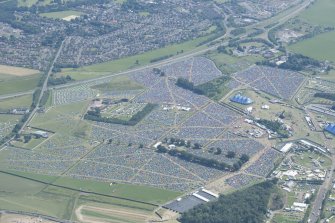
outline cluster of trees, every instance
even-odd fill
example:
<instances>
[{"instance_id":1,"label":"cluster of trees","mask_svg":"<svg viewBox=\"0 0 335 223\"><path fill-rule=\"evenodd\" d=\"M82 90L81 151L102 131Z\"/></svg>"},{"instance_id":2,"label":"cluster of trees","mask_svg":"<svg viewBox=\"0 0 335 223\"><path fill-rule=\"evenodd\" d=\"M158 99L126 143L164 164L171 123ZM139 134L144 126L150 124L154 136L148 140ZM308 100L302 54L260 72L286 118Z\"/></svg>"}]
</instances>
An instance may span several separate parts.
<instances>
[{"instance_id":1,"label":"cluster of trees","mask_svg":"<svg viewBox=\"0 0 335 223\"><path fill-rule=\"evenodd\" d=\"M274 132L278 133L278 135L284 138L288 138L289 137L289 133L285 130L282 127L282 123L281 123L278 121L274 121L263 119L261 119L257 121L259 124L263 125L268 129Z\"/></svg>"},{"instance_id":2,"label":"cluster of trees","mask_svg":"<svg viewBox=\"0 0 335 223\"><path fill-rule=\"evenodd\" d=\"M297 71L301 71L305 69L310 66L319 67L323 66L322 65L320 62L312 58L310 58L306 56L298 54L291 54L288 58L286 62L277 66L276 63L265 60L260 62L256 62L257 65L261 65L273 67L279 67L277 68L292 70ZM328 69L330 70L331 68L329 67Z\"/></svg>"},{"instance_id":3,"label":"cluster of trees","mask_svg":"<svg viewBox=\"0 0 335 223\"><path fill-rule=\"evenodd\" d=\"M48 79L48 85L53 86L58 85L65 84L74 80L70 77L72 76L67 75L66 77L62 76L57 78L51 77Z\"/></svg>"},{"instance_id":4,"label":"cluster of trees","mask_svg":"<svg viewBox=\"0 0 335 223\"><path fill-rule=\"evenodd\" d=\"M238 35L246 33L246 29L244 28L237 28L233 30L229 33L232 34L234 36L238 36Z\"/></svg>"},{"instance_id":5,"label":"cluster of trees","mask_svg":"<svg viewBox=\"0 0 335 223\"><path fill-rule=\"evenodd\" d=\"M32 34L40 32L40 28L32 25L28 24L16 19L14 15L15 11L24 11L25 9L17 7L17 0L10 0L8 1L3 1L1 2L0 11L0 22L4 22L9 24L14 28L23 30L25 33Z\"/></svg>"},{"instance_id":6,"label":"cluster of trees","mask_svg":"<svg viewBox=\"0 0 335 223\"><path fill-rule=\"evenodd\" d=\"M221 195L217 201L210 202L197 206L194 208L183 214L179 220L183 223L239 223L243 222L248 223L255 223L264 222L268 208L268 204L272 194L276 193L276 186L277 180L274 179L254 185L244 190L235 192L227 195Z\"/></svg>"},{"instance_id":7,"label":"cluster of trees","mask_svg":"<svg viewBox=\"0 0 335 223\"><path fill-rule=\"evenodd\" d=\"M271 47L275 46L270 42L264 39L260 38L244 38L242 39L236 38L231 40L230 40L228 44L229 47L237 47L240 45L238 44L247 43L255 42L259 43L264 44L270 47Z\"/></svg>"},{"instance_id":8,"label":"cluster of trees","mask_svg":"<svg viewBox=\"0 0 335 223\"><path fill-rule=\"evenodd\" d=\"M151 63L153 63L163 60L170 58L174 56L173 54L169 54L171 55L166 55L151 59L150 62Z\"/></svg>"},{"instance_id":9,"label":"cluster of trees","mask_svg":"<svg viewBox=\"0 0 335 223\"><path fill-rule=\"evenodd\" d=\"M314 96L315 97L327 99L333 101L335 101L335 93L328 93L318 92L320 93L315 93ZM334 109L335 109L335 105L331 108Z\"/></svg>"},{"instance_id":10,"label":"cluster of trees","mask_svg":"<svg viewBox=\"0 0 335 223\"><path fill-rule=\"evenodd\" d=\"M139 122L157 106L156 104L151 104L149 103L140 111L135 114L128 120L124 120L116 118L112 118L104 117L101 116L100 109L97 108L94 110L89 111L85 114L84 119L90 120L93 121L109 123L125 125L133 126L137 124Z\"/></svg>"},{"instance_id":11,"label":"cluster of trees","mask_svg":"<svg viewBox=\"0 0 335 223\"><path fill-rule=\"evenodd\" d=\"M184 78L178 78L176 84L178 86L187 90L189 90L193 92L194 93L201 95L205 94L204 93L202 90L195 86L193 82L191 82L188 80Z\"/></svg>"},{"instance_id":12,"label":"cluster of trees","mask_svg":"<svg viewBox=\"0 0 335 223\"><path fill-rule=\"evenodd\" d=\"M280 67L278 68L287 69L298 71L304 70L307 66L321 67L322 65L319 61L309 57L303 55L297 54L291 54L288 58L286 62L278 66Z\"/></svg>"},{"instance_id":13,"label":"cluster of trees","mask_svg":"<svg viewBox=\"0 0 335 223\"><path fill-rule=\"evenodd\" d=\"M211 159L199 156L183 150L173 149L168 150L167 148L160 144L157 148L157 152L160 153L166 153L170 155L186 161L194 163L211 168L212 168L224 171L236 171L240 169L244 163L245 163L249 160L249 156L245 154L241 155L241 156L233 165L218 161L219 160Z\"/></svg>"},{"instance_id":14,"label":"cluster of trees","mask_svg":"<svg viewBox=\"0 0 335 223\"><path fill-rule=\"evenodd\" d=\"M246 36L249 37L254 37L259 35L265 32L263 31L265 30L256 28L254 29L256 30Z\"/></svg>"},{"instance_id":15,"label":"cluster of trees","mask_svg":"<svg viewBox=\"0 0 335 223\"><path fill-rule=\"evenodd\" d=\"M227 82L231 79L229 76L222 76L206 83L199 85L196 88L204 95L214 100L218 100L222 98L222 97L226 91L227 88L225 86Z\"/></svg>"},{"instance_id":16,"label":"cluster of trees","mask_svg":"<svg viewBox=\"0 0 335 223\"><path fill-rule=\"evenodd\" d=\"M49 98L50 94L50 90L47 90L43 95L40 102L40 107L44 107L46 104Z\"/></svg>"},{"instance_id":17,"label":"cluster of trees","mask_svg":"<svg viewBox=\"0 0 335 223\"><path fill-rule=\"evenodd\" d=\"M162 77L163 76L165 76L165 72L158 68L153 68L153 73Z\"/></svg>"}]
</instances>

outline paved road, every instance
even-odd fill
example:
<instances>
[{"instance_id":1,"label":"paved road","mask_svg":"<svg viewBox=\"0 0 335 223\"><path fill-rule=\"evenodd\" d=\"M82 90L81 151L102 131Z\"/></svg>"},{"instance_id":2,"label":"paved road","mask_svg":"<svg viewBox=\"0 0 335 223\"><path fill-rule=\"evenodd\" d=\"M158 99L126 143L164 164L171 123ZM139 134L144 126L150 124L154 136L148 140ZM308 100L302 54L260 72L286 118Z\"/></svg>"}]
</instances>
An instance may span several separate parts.
<instances>
[{"instance_id":1,"label":"paved road","mask_svg":"<svg viewBox=\"0 0 335 223\"><path fill-rule=\"evenodd\" d=\"M58 58L63 47L64 43L66 40L67 39L63 40L53 60L47 73L41 89L41 92L39 96L38 100L34 109L30 114L28 118L23 124L21 128L18 132L20 134L27 125L35 114L38 109L42 98L44 94L48 89L47 84L48 86L48 80L51 74L54 67L54 65Z\"/></svg>"},{"instance_id":2,"label":"paved road","mask_svg":"<svg viewBox=\"0 0 335 223\"><path fill-rule=\"evenodd\" d=\"M321 214L321 210L323 201L325 198L327 191L329 191L332 187L332 183L333 175L335 168L335 153L332 153L332 165L330 169L330 171L328 171L327 176L323 184L321 185L316 197L315 201L312 205L312 209L309 217L310 221L308 222L312 223L316 223L318 220ZM329 147L327 148L332 148L329 146L333 145L331 144L327 146Z\"/></svg>"}]
</instances>

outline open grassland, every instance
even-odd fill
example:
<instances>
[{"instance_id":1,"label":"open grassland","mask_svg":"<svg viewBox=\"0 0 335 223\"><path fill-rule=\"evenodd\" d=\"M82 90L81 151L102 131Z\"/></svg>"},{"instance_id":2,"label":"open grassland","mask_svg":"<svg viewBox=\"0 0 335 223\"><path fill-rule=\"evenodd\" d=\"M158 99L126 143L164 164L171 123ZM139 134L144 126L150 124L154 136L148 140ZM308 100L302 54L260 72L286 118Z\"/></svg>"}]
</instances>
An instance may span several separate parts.
<instances>
[{"instance_id":1,"label":"open grassland","mask_svg":"<svg viewBox=\"0 0 335 223\"><path fill-rule=\"evenodd\" d=\"M4 75L0 74L0 95L4 94L8 94L22 92L33 90L37 85L40 79L41 74L37 74L26 76L18 77L10 75Z\"/></svg>"},{"instance_id":2,"label":"open grassland","mask_svg":"<svg viewBox=\"0 0 335 223\"><path fill-rule=\"evenodd\" d=\"M3 122L15 122L20 121L18 120L22 117L21 116L17 115L10 115L4 114L0 114L0 123Z\"/></svg>"},{"instance_id":3,"label":"open grassland","mask_svg":"<svg viewBox=\"0 0 335 223\"><path fill-rule=\"evenodd\" d=\"M304 40L290 46L289 47L290 50L319 60L328 60L334 62L335 62L335 32L328 32L330 33L326 33L319 35L318 35L312 38Z\"/></svg>"},{"instance_id":4,"label":"open grassland","mask_svg":"<svg viewBox=\"0 0 335 223\"><path fill-rule=\"evenodd\" d=\"M309 39L303 40L288 47L294 52L298 53L320 60L327 60L335 62L335 54L333 53L335 49L335 32L330 32L324 34L318 35ZM314 25L328 26L332 27L335 26L335 2L332 0L318 0L310 6L303 12L299 16L299 17Z\"/></svg>"},{"instance_id":5,"label":"open grassland","mask_svg":"<svg viewBox=\"0 0 335 223\"><path fill-rule=\"evenodd\" d=\"M61 75L69 75L76 80L87 79L105 75L107 74L121 72L125 70L142 66L149 64L151 60L158 58L162 56L175 55L182 50L184 53L192 50L198 46L199 44L203 42L211 36L207 36L199 38L179 44L171 45L163 48L154 50L138 55L128 57L116 60L98 64L87 66L82 67L77 69L67 68L62 70Z\"/></svg>"},{"instance_id":6,"label":"open grassland","mask_svg":"<svg viewBox=\"0 0 335 223\"><path fill-rule=\"evenodd\" d=\"M335 8L335 1L331 0L317 0L317 1L310 6L309 6L307 10L303 11L304 12L300 14L300 17L304 19L313 24L318 25L331 26L335 26L335 12L334 14Z\"/></svg>"},{"instance_id":7,"label":"open grassland","mask_svg":"<svg viewBox=\"0 0 335 223\"><path fill-rule=\"evenodd\" d=\"M161 204L163 204L168 201L173 199L181 193L165 190L157 188L142 186L138 185L122 184L115 184L111 185L108 183L92 181L84 180L78 180L67 178L60 178L53 183L60 185L67 186L73 188L80 189L87 191L94 191L103 194L116 196L126 198L133 199L146 202Z\"/></svg>"},{"instance_id":8,"label":"open grassland","mask_svg":"<svg viewBox=\"0 0 335 223\"><path fill-rule=\"evenodd\" d=\"M143 86L132 80L128 77L123 75L124 76L117 76L112 79L112 81L94 86L91 88L99 90L103 92L112 91L117 91L134 90L138 90L143 89Z\"/></svg>"},{"instance_id":9,"label":"open grassland","mask_svg":"<svg viewBox=\"0 0 335 223\"><path fill-rule=\"evenodd\" d=\"M41 13L40 16L50 18L57 19L61 19L71 16L79 16L83 14L82 12L70 10L68 10L66 11L51 12L47 13Z\"/></svg>"},{"instance_id":10,"label":"open grassland","mask_svg":"<svg viewBox=\"0 0 335 223\"><path fill-rule=\"evenodd\" d=\"M260 56L250 56L240 57L232 56L227 54L219 53L215 51L204 55L207 57L212 60L213 60L217 67L219 69L225 74L230 74L247 68L253 64L258 61L261 61L263 58Z\"/></svg>"},{"instance_id":11,"label":"open grassland","mask_svg":"<svg viewBox=\"0 0 335 223\"><path fill-rule=\"evenodd\" d=\"M0 65L0 74L4 74L16 76L27 76L35 74L38 74L39 72L40 71L36 70L25 68L10 66L4 65Z\"/></svg>"},{"instance_id":12,"label":"open grassland","mask_svg":"<svg viewBox=\"0 0 335 223\"><path fill-rule=\"evenodd\" d=\"M37 138L33 138L27 143L22 142L24 141L14 141L10 142L16 147L27 149L33 149L43 142L46 139L41 138L35 139Z\"/></svg>"},{"instance_id":13,"label":"open grassland","mask_svg":"<svg viewBox=\"0 0 335 223\"><path fill-rule=\"evenodd\" d=\"M4 173L0 173L1 180L0 189L0 209L11 210L19 210L39 213L63 219L75 219L74 211L79 208L84 209L78 213L90 216L95 215L100 218L113 219L113 216L121 218L126 222L132 219L141 219L151 215L155 206L147 204L122 199L123 195L127 198L136 200L138 198L142 201L152 201L153 197L157 200L164 202L174 198L179 194L163 190L130 185L114 185L110 187L108 183L104 187L101 182L96 184L93 181L75 180L68 178L62 178L33 174L17 172L11 172L17 175L11 175ZM78 191L80 189L110 195L118 196L121 198L115 198L102 195L85 194ZM53 183L53 185L48 185L48 183Z\"/></svg>"},{"instance_id":14,"label":"open grassland","mask_svg":"<svg viewBox=\"0 0 335 223\"><path fill-rule=\"evenodd\" d=\"M1 100L0 101L0 109L3 110L15 108L21 107L20 108L24 107L25 108L29 108L32 102L32 95L23 95L25 96L21 96L9 99Z\"/></svg>"}]
</instances>

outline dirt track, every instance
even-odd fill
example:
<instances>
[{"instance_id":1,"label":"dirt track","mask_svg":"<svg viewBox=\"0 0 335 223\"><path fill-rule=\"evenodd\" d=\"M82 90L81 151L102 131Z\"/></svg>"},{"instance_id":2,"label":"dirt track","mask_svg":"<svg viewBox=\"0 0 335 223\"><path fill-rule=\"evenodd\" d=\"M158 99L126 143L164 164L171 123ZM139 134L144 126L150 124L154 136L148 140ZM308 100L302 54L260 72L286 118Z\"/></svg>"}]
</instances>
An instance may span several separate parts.
<instances>
[{"instance_id":1,"label":"dirt track","mask_svg":"<svg viewBox=\"0 0 335 223\"><path fill-rule=\"evenodd\" d=\"M83 205L76 209L75 213L79 221L89 223L104 223L108 222L117 223L122 223L131 221L136 222L146 222L150 215L144 213L133 211L129 209L124 209L115 207L109 208L96 207L94 206ZM105 215L110 217L111 215L111 219L93 217L82 214L83 210L96 212L96 213ZM112 219L112 217L114 217L121 220L116 220Z\"/></svg>"}]
</instances>

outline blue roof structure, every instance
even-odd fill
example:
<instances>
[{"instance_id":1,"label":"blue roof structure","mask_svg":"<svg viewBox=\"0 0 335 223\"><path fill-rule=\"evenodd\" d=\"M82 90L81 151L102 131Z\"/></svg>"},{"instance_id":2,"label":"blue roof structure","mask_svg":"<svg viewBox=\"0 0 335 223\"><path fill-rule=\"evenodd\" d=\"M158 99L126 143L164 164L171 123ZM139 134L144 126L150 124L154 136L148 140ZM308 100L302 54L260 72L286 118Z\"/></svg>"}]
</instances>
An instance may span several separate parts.
<instances>
[{"instance_id":1,"label":"blue roof structure","mask_svg":"<svg viewBox=\"0 0 335 223\"><path fill-rule=\"evenodd\" d=\"M325 130L329 132L334 135L335 135L335 124L334 123L332 124L328 124L325 128Z\"/></svg>"},{"instance_id":2,"label":"blue roof structure","mask_svg":"<svg viewBox=\"0 0 335 223\"><path fill-rule=\"evenodd\" d=\"M253 101L251 99L240 94L238 94L236 95L231 98L230 97L230 101L245 105L247 105L253 103Z\"/></svg>"}]
</instances>

